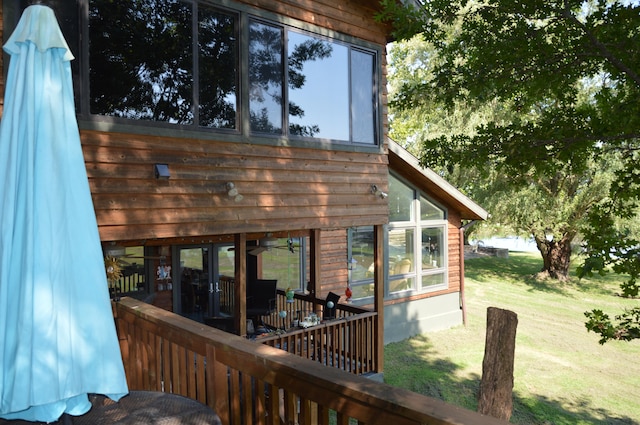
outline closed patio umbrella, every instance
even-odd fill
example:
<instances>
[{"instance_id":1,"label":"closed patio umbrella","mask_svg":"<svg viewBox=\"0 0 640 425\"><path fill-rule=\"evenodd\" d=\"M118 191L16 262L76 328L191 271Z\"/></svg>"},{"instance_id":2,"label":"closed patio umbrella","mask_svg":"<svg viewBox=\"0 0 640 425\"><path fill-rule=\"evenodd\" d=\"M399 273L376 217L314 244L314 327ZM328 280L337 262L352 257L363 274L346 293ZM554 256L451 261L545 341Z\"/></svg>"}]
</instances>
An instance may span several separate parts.
<instances>
[{"instance_id":1,"label":"closed patio umbrella","mask_svg":"<svg viewBox=\"0 0 640 425\"><path fill-rule=\"evenodd\" d=\"M0 127L0 418L48 422L57 421L63 414L80 415L91 409L88 393L102 394L117 400L128 392L109 296L96 218L91 197L75 114L70 62L73 58L59 27L52 8L40 5L27 7L4 49L11 57L5 92L4 109Z\"/></svg>"}]
</instances>

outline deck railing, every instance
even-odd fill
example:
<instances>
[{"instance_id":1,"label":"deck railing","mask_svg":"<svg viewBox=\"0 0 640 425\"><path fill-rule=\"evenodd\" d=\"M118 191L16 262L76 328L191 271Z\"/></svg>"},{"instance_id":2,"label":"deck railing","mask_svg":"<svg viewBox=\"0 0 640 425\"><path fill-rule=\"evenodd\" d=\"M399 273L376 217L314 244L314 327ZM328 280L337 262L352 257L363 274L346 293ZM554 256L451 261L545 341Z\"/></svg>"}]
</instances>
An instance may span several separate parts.
<instances>
[{"instance_id":1,"label":"deck railing","mask_svg":"<svg viewBox=\"0 0 640 425\"><path fill-rule=\"evenodd\" d=\"M130 390L146 390L170 392L198 400L214 409L224 424L244 425L261 424L382 424L495 425L507 423L433 399L358 376L261 344L221 331L131 298L125 298L113 305L126 373Z\"/></svg>"},{"instance_id":2,"label":"deck railing","mask_svg":"<svg viewBox=\"0 0 640 425\"><path fill-rule=\"evenodd\" d=\"M257 341L302 357L319 362L325 365L356 374L365 374L377 371L375 351L375 319L377 315L374 311L353 316L325 321L318 325L307 328L290 330L283 332L276 332L266 337L258 337Z\"/></svg>"}]
</instances>

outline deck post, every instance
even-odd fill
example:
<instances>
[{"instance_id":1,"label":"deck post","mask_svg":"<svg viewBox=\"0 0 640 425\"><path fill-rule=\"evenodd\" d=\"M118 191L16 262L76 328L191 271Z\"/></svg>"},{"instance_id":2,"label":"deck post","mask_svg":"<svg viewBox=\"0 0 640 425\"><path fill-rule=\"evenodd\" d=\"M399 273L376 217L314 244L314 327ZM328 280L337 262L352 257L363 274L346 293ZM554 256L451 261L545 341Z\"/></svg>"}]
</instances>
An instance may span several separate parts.
<instances>
[{"instance_id":1,"label":"deck post","mask_svg":"<svg viewBox=\"0 0 640 425\"><path fill-rule=\"evenodd\" d=\"M247 249L246 245L247 241L247 235L244 233L234 235L234 244L235 254L234 258L235 262L235 285L234 292L236 309L236 313L234 328L237 330L239 335L246 335L247 331L246 294L246 288L247 272L246 261Z\"/></svg>"},{"instance_id":2,"label":"deck post","mask_svg":"<svg viewBox=\"0 0 640 425\"><path fill-rule=\"evenodd\" d=\"M312 229L310 233L310 280L307 289L314 299L318 297L318 288L320 287L321 277L321 229ZM314 312L317 308L314 300Z\"/></svg>"},{"instance_id":3,"label":"deck post","mask_svg":"<svg viewBox=\"0 0 640 425\"><path fill-rule=\"evenodd\" d=\"M375 347L375 369L376 373L382 373L384 369L384 274L383 260L384 258L384 230L383 225L376 225L374 228L374 283L374 309L377 314L375 328L375 336L376 340Z\"/></svg>"}]
</instances>

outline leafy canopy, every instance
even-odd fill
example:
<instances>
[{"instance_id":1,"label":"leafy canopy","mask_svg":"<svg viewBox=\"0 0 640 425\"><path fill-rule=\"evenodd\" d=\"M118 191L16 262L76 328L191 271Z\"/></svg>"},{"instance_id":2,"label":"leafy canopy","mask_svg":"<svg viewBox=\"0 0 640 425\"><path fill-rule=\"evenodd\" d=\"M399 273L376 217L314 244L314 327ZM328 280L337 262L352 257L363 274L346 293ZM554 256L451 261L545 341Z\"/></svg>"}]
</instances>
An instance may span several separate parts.
<instances>
[{"instance_id":1,"label":"leafy canopy","mask_svg":"<svg viewBox=\"0 0 640 425\"><path fill-rule=\"evenodd\" d=\"M514 113L507 119L490 119L476 127L473 133L445 135L422 149L421 156L426 165L437 163L450 169L462 166L510 176L513 184L525 187L532 178L549 179L556 175L581 176L595 164L605 164L612 158L621 161L607 195L589 210L590 223L584 235L589 257L580 271L584 274L603 271L611 265L615 272L628 273L630 278L623 290L623 295L632 296L638 293L637 278L640 274L640 244L631 228L620 225L620 219L634 218L640 193L640 173L637 154L640 127L640 3L631 1L467 0L426 0L420 7L403 5L393 0L382 0L383 10L377 19L393 24L396 39L409 39L418 33L435 49L437 60L429 74L406 83L394 98L390 107L406 110L440 102L450 110L462 104L472 109L495 103ZM637 337L639 310L626 312L614 318L595 310L589 313L587 327L601 335L603 339Z\"/></svg>"}]
</instances>

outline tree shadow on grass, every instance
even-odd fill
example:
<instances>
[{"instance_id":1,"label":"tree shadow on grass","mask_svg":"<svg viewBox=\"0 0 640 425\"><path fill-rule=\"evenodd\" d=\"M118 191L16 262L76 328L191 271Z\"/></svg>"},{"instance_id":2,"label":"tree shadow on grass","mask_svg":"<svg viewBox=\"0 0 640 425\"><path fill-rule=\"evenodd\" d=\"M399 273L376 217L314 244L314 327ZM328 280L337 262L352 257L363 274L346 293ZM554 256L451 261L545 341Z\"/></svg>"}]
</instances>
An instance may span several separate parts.
<instances>
[{"instance_id":1,"label":"tree shadow on grass","mask_svg":"<svg viewBox=\"0 0 640 425\"><path fill-rule=\"evenodd\" d=\"M566 292L562 284L555 280L549 279L541 279L538 275L542 268L542 262L541 258L528 254L510 253L509 257L505 258L491 257L491 256L468 259L465 260L465 277L480 282L489 282L516 283L527 285L531 291L544 292L562 294Z\"/></svg>"},{"instance_id":2,"label":"tree shadow on grass","mask_svg":"<svg viewBox=\"0 0 640 425\"><path fill-rule=\"evenodd\" d=\"M510 422L515 424L548 425L552 424L557 425L583 424L604 425L638 425L639 423L634 419L627 416L613 413L603 409L595 408L591 407L588 400L576 402L572 400L553 400L543 396L539 396L535 399L524 399L515 394L513 395L513 412Z\"/></svg>"},{"instance_id":3,"label":"tree shadow on grass","mask_svg":"<svg viewBox=\"0 0 640 425\"><path fill-rule=\"evenodd\" d=\"M460 365L440 357L426 335L421 335L400 342L388 344L385 348L385 383L402 388L458 406L471 410L476 411L481 377L475 373L461 378L455 373L461 369ZM528 425L567 425L579 423L583 425L591 424L596 425L640 425L636 420L627 416L592 407L588 400L578 401L561 399L555 400L539 395L532 398L525 398L513 393L513 412L510 423Z\"/></svg>"}]
</instances>

